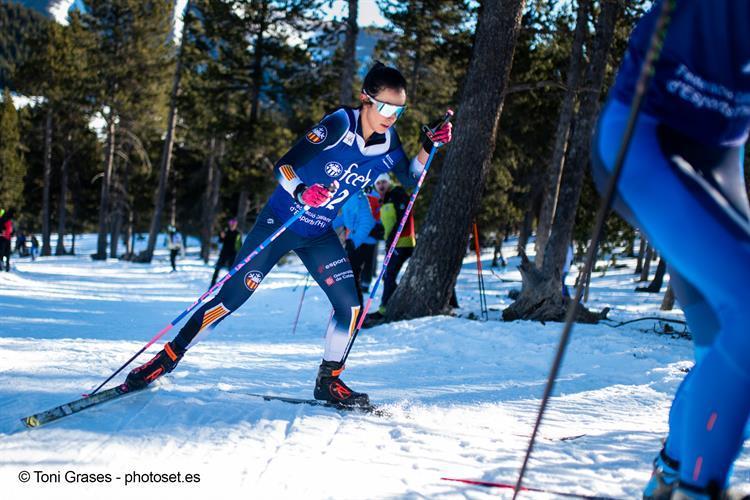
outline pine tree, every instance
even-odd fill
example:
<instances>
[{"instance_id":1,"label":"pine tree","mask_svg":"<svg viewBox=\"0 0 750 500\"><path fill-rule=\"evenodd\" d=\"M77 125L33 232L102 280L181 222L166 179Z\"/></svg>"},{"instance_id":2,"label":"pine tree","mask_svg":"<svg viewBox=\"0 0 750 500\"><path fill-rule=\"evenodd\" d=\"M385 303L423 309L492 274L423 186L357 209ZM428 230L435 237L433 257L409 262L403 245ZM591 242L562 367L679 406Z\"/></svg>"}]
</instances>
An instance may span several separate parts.
<instances>
[{"instance_id":1,"label":"pine tree","mask_svg":"<svg viewBox=\"0 0 750 500\"><path fill-rule=\"evenodd\" d=\"M26 165L22 155L18 117L9 90L5 87L0 110L0 208L14 208L17 214L23 204L23 195L24 177L26 173Z\"/></svg>"},{"instance_id":2,"label":"pine tree","mask_svg":"<svg viewBox=\"0 0 750 500\"><path fill-rule=\"evenodd\" d=\"M95 40L95 49L88 53L88 63L97 72L96 79L99 84L94 99L106 122L106 148L100 199L98 240L95 258L105 259L107 251L107 231L110 221L110 193L120 124L128 123L143 129L153 128L164 119L163 109L174 50L170 45L172 2L144 2L136 0L86 0L83 7L82 24ZM115 250L117 241L112 243ZM136 135L137 131L129 130Z\"/></svg>"}]
</instances>

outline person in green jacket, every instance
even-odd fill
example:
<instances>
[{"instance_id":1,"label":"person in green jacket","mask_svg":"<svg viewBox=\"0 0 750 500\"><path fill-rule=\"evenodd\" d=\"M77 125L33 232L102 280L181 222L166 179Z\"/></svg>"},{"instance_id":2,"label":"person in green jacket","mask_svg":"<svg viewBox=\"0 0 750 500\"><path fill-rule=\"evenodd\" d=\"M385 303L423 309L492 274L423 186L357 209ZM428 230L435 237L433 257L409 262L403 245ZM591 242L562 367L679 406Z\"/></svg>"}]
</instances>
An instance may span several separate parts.
<instances>
[{"instance_id":1,"label":"person in green jacket","mask_svg":"<svg viewBox=\"0 0 750 500\"><path fill-rule=\"evenodd\" d=\"M416 243L416 236L413 213L410 212L383 277L383 291L381 299L381 304L378 310L368 315L363 326L372 326L383 319L385 314L387 303L397 288L397 277L404 264L412 256ZM380 212L387 252L393 242L393 239L409 202L410 197L406 190L400 185L392 185L389 174L382 174L375 180L375 187L380 196L382 205Z\"/></svg>"}]
</instances>

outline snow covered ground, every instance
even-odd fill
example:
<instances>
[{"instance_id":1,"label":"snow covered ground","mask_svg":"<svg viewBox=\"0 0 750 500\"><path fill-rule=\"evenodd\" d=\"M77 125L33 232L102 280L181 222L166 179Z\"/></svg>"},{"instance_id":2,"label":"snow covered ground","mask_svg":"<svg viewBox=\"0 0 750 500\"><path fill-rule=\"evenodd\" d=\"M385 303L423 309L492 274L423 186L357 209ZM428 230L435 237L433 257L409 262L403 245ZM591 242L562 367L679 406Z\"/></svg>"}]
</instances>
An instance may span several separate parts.
<instances>
[{"instance_id":1,"label":"snow covered ground","mask_svg":"<svg viewBox=\"0 0 750 500\"><path fill-rule=\"evenodd\" d=\"M364 329L356 342L344 378L353 388L368 392L373 401L383 403L392 416L382 417L261 400L242 393L262 393L310 398L330 309L323 292L315 286L308 290L296 334L291 328L305 279L304 269L294 257L271 273L253 298L190 351L176 371L149 390L83 412L38 429L23 432L18 418L64 403L95 387L206 289L213 269L190 255L180 260L178 273L171 273L163 250L151 266L114 261L93 262L86 255L96 242L90 236L78 241L80 256L17 260L12 273L0 273L0 498L133 498L140 495L200 498L219 492L226 498L510 498L510 492L440 480L444 477L511 483L516 479L562 325L498 321L501 309L510 303L506 293L521 284L499 280L519 279L515 258L496 277L488 271L491 254L484 254L485 278L491 311L488 323L467 318L479 312L474 261L467 257L457 288L461 317L434 317ZM554 398L549 406L525 484L547 490L637 499L665 431L669 401L693 358L689 341L653 333L656 322L647 321L614 328L604 325L576 327ZM622 320L656 314L680 319L679 311L667 314L657 311L662 295L634 294L632 267L594 275L590 307L612 306L611 319ZM111 474L111 483L66 482L75 474ZM734 474L739 483L750 481L750 459L745 451ZM149 474L180 474L183 483L164 484ZM125 484L131 473L144 475L141 482ZM524 493L524 498L555 498L551 495ZM184 482L186 474L199 475L200 482ZM24 470L31 474L28 483L18 480ZM514 254L512 241L506 245L505 255Z\"/></svg>"}]
</instances>

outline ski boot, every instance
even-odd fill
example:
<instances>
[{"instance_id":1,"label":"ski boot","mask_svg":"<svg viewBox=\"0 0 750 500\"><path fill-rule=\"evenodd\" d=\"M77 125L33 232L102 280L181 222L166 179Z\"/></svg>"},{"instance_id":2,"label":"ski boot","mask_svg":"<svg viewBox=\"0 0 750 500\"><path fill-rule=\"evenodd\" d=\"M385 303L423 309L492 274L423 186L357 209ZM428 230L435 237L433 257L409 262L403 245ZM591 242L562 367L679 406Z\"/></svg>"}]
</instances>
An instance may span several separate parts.
<instances>
[{"instance_id":1,"label":"ski boot","mask_svg":"<svg viewBox=\"0 0 750 500\"><path fill-rule=\"evenodd\" d=\"M339 377L344 368L343 364L339 362L329 361L323 360L319 368L314 391L314 398L336 404L347 406L359 406L366 407L370 405L368 394L355 392L348 387Z\"/></svg>"},{"instance_id":2,"label":"ski boot","mask_svg":"<svg viewBox=\"0 0 750 500\"><path fill-rule=\"evenodd\" d=\"M162 350L148 362L132 370L128 375L126 379L126 383L130 390L137 390L142 389L161 376L172 371L177 365L183 356L185 351L178 350L173 344L167 342Z\"/></svg>"},{"instance_id":3,"label":"ski boot","mask_svg":"<svg viewBox=\"0 0 750 500\"><path fill-rule=\"evenodd\" d=\"M651 477L644 490L643 495L643 500L669 500L679 475L679 462L673 459L667 455L664 447L659 454L654 460L654 468Z\"/></svg>"},{"instance_id":4,"label":"ski boot","mask_svg":"<svg viewBox=\"0 0 750 500\"><path fill-rule=\"evenodd\" d=\"M717 484L712 482L707 487L699 488L688 484L676 482L673 493L671 497L672 500L745 500L750 498L747 494L737 490L731 489L722 490Z\"/></svg>"}]
</instances>

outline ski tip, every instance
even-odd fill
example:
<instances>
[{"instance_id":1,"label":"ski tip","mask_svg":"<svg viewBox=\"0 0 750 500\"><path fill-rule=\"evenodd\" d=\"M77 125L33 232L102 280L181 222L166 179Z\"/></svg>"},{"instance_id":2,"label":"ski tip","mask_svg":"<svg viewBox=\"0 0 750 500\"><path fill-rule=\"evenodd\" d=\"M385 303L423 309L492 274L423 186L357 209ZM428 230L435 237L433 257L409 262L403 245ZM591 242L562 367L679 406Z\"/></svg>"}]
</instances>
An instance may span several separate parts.
<instances>
[{"instance_id":1,"label":"ski tip","mask_svg":"<svg viewBox=\"0 0 750 500\"><path fill-rule=\"evenodd\" d=\"M36 417L32 415L21 419L22 423L28 428L33 428L37 427L41 424L40 423Z\"/></svg>"}]
</instances>

